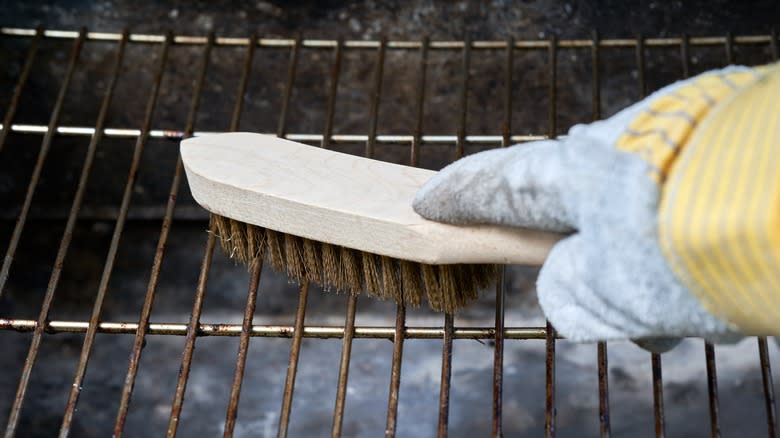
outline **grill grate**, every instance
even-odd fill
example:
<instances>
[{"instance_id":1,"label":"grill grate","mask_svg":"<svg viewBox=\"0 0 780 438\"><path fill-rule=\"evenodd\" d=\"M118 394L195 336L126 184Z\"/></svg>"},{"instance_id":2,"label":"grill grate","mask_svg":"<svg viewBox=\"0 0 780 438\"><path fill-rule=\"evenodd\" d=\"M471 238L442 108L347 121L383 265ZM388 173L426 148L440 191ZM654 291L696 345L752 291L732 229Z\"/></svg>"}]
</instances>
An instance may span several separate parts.
<instances>
[{"instance_id":1,"label":"grill grate","mask_svg":"<svg viewBox=\"0 0 780 438\"><path fill-rule=\"evenodd\" d=\"M296 381L304 339L341 338L342 345L332 420L332 436L345 435L344 422L353 339L385 339L393 342L385 435L393 437L403 417L398 413L405 340L442 339L437 436L448 436L454 340L484 340L493 342L492 435L503 435L504 344L511 340L545 340L545 434L556 435L556 335L551 326L524 327L505 325L506 273L496 287L494 325L487 327L458 326L453 315L445 315L440 326L409 326L405 306L395 307L395 326L357 325L357 296L343 297L346 302L343 324L336 326L305 324L309 300L309 284L300 285L294 321L283 325L257 324L254 320L262 269L259 265L250 273L242 323L207 323L201 321L215 243L213 231L207 236L188 324L150 322L166 251L182 179L182 162L177 159L165 207L147 210L140 218L162 217L150 276L138 322L103 321L101 315L126 222L139 219L129 213L145 146L153 139L176 140L208 132L194 129L206 78L214 53L223 46L246 47L229 129L238 131L253 64L259 50L289 50L289 54L275 135L328 148L338 144L364 144L364 156L375 157L383 147L407 146L405 162L420 166L422 149L427 145L453 146L455 159L464 155L468 146L492 147L557 136L560 50L589 52L591 59L591 120L602 117L603 51L634 50L637 96L644 96L648 88L647 50L679 51L682 77L691 75L691 48L721 46L726 54L720 63L733 63L737 47L765 47L775 61L778 57L777 33L767 35L704 37L603 39L596 33L589 39L506 40L500 41L387 41L363 41L261 38L256 35L240 38L165 35L1 28L2 39L24 38L30 44L0 129L0 154L11 135L42 135L38 156L20 208L2 213L5 220L15 220L0 273L0 296L12 271L26 268L14 261L28 218L41 219L30 211L51 145L60 136L81 136L90 138L72 205L66 216L50 211L48 218L67 220L37 319L23 319L0 315L0 330L33 333L6 427L6 437L16 434L42 340L53 333L83 333L83 342L61 422L61 437L71 432L96 335L134 334L113 432L116 437L124 433L147 335L173 335L185 337L180 369L170 408L167 436L177 435L196 346L201 337L239 337L238 349L224 424L224 436L233 436L237 429L239 404L251 337L292 338L278 424L278 436L287 436L291 423ZM89 320L52 320L49 315L77 221L86 217L116 221ZM95 126L61 125L62 110L86 41L99 41L117 46ZM47 125L25 123L15 116L43 39L73 40L62 83ZM156 53L156 66L141 128L107 126L108 113L129 45L144 45L147 51ZM513 79L516 53L546 52L547 126L545 134L520 134L513 132ZM289 132L290 110L303 51L332 51L333 62L328 79L326 106L316 109L326 115L323 133ZM201 50L192 97L183 130L151 129L172 46L191 45ZM469 135L467 122L472 61L482 51L502 52L503 106L498 135ZM136 140L119 207L90 212L81 209L98 144L113 137ZM418 71L413 109L414 124L409 135L380 135L379 109L382 98L384 69L389 52L397 52ZM457 90L457 115L454 135L428 135L423 133L426 98L431 86L427 71L433 51L460 51L459 77L449 79ZM358 53L361 59L373 57L365 135L334 133L338 87L346 54ZM597 345L599 436L611 435L607 343ZM775 405L767 339L757 338L768 436L776 436ZM720 436L721 420L714 346L705 343L705 351L711 436ZM650 355L655 436L665 436L665 423L661 355ZM195 208L189 219L202 220L202 214Z\"/></svg>"}]
</instances>

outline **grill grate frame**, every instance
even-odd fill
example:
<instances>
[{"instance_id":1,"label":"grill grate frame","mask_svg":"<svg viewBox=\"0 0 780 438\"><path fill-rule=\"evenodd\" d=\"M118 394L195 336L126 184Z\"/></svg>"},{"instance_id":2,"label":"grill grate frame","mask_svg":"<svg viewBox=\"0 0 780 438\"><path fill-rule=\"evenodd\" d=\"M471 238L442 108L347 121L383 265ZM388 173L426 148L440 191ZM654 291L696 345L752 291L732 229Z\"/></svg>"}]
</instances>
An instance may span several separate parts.
<instances>
[{"instance_id":1,"label":"grill grate frame","mask_svg":"<svg viewBox=\"0 0 780 438\"><path fill-rule=\"evenodd\" d=\"M42 337L58 333L85 333L84 342L60 431L62 437L69 434L96 333L135 335L113 434L122 436L146 335L178 335L186 338L167 431L169 438L176 435L197 339L206 336L230 336L240 338L223 436L234 434L250 337L284 337L292 339L278 433L287 436L302 338L339 338L343 341L331 436L341 436L353 339L386 339L394 341L385 436L394 436L398 419L398 402L404 339L442 339L438 436L448 434L453 340L483 339L495 342L493 376L492 435L502 436L503 347L506 340L544 340L546 346L545 435L555 436L555 349L557 336L549 323L542 327L506 327L504 322L506 286L502 278L496 289L495 325L491 327L457 327L454 315L444 315L441 327L406 327L406 308L397 305L395 326L371 327L356 325L357 296L348 296L343 326L336 327L304 324L310 288L301 284L294 325L256 325L253 320L262 267L252 269L242 324L207 324L200 321L215 242L213 230L208 234L189 323L150 323L150 317L182 175L181 160L177 161L164 213L145 299L138 323L99 320L128 210L142 151L151 138L175 140L208 133L195 130L195 122L212 51L218 46L247 46L230 129L238 130L254 53L259 49L289 49L289 60L276 136L330 147L334 143L363 143L367 157L373 157L377 145L409 145L409 163L418 166L420 148L427 144L454 145L455 158L463 156L469 143L497 146L557 136L558 49L590 50L592 58L592 119L601 117L601 86L600 55L608 48L633 48L636 55L638 98L647 94L646 49L652 47L680 50L682 77L690 76L690 46L723 46L725 63L734 62L736 45L768 45L773 59L778 60L778 40L776 32L767 35L703 37L603 39L596 33L589 39L558 39L554 36L546 40L460 41L387 41L326 40L263 38L253 35L247 38L143 34L53 30L39 29L0 28L3 38L29 38L30 46L0 130L0 154L10 133L43 135L39 156L20 211L0 273L0 295L5 285L48 151L57 135L90 136L89 150L49 282L37 320L0 318L0 329L34 333L5 435L14 436ZM117 222L89 321L49 320L49 312L76 221L81 218L81 202L95 149L103 138L136 139L133 160L120 207L107 215ZM83 42L91 40L116 44L116 62L95 127L59 125L60 115ZM127 44L149 44L160 53L152 91L148 99L141 129L106 127L106 115ZM15 114L40 43L43 38L74 40L67 70L47 126L15 122ZM416 124L412 135L378 135L378 118L385 58L388 50L419 52L419 79L415 104ZM326 125L322 133L287 133L288 111L301 50L333 50L333 65L329 79ZM474 50L504 50L505 100L500 135L466 135L471 57ZM548 125L546 134L512 135L512 82L514 53L528 50L546 50L548 66ZM185 126L181 132L151 128L169 48L176 45L202 45L202 56ZM423 135L427 59L433 50L454 50L462 53L459 83L458 120L455 135ZM333 134L333 123L343 56L346 51L375 51L367 134ZM766 338L757 338L769 437L776 436L776 416L770 363ZM599 435L610 436L607 344L598 344ZM721 436L715 352L713 345L705 344L711 436ZM656 436L665 436L661 355L653 354L651 358Z\"/></svg>"}]
</instances>

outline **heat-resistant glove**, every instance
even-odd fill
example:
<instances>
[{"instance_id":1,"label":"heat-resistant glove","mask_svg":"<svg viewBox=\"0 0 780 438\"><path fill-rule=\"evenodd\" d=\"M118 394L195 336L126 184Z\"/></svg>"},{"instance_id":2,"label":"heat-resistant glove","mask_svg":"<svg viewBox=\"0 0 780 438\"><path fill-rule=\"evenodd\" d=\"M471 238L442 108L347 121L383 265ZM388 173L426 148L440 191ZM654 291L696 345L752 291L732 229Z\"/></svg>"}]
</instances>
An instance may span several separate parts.
<instances>
[{"instance_id":1,"label":"heat-resistant glove","mask_svg":"<svg viewBox=\"0 0 780 438\"><path fill-rule=\"evenodd\" d=\"M606 120L572 127L566 137L487 151L463 158L442 170L420 189L412 207L428 219L458 224L494 224L573 233L555 245L538 275L537 290L542 311L561 335L578 342L622 339L645 340L697 336L716 342L733 342L743 334L780 334L780 67L773 65L759 68L731 67L709 72L664 88ZM646 345L655 351L672 347L672 341Z\"/></svg>"}]
</instances>

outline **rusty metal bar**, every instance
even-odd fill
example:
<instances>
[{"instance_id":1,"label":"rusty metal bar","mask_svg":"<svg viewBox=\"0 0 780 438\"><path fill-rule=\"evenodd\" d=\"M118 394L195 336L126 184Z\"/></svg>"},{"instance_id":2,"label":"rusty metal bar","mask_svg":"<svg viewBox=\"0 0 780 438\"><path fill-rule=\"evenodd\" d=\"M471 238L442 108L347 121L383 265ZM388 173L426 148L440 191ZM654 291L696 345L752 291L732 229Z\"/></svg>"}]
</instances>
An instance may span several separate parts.
<instances>
[{"instance_id":1,"label":"rusty metal bar","mask_svg":"<svg viewBox=\"0 0 780 438\"><path fill-rule=\"evenodd\" d=\"M516 340L545 340L547 336L546 327L507 327L504 331L504 338ZM294 338L295 327L288 325L252 325L252 337ZM364 339L386 339L392 341L395 334L395 326L356 326L353 338ZM197 335L202 337L211 336L241 336L242 324L214 324L202 323ZM85 333L89 325L87 321L48 321L44 326L44 331L51 334L66 333ZM305 326L301 335L306 338L335 339L344 337L344 328L340 326ZM495 327L471 327L467 328L454 328L453 339L487 340L495 338ZM166 335L187 336L188 323L149 323L146 333L150 335ZM98 323L98 333L119 334L135 334L139 326L137 322L126 322L106 321ZM415 326L406 328L406 339L443 339L445 332L444 327L431 327ZM37 321L26 319L10 319L0 318L0 330L8 330L20 332L33 332L38 325Z\"/></svg>"},{"instance_id":2,"label":"rusty metal bar","mask_svg":"<svg viewBox=\"0 0 780 438\"><path fill-rule=\"evenodd\" d=\"M426 82L428 55L429 37L425 36L421 41L420 52L419 71L417 92L416 109L417 118L411 142L410 161L410 166L418 166L420 147L422 144L422 136Z\"/></svg>"},{"instance_id":3,"label":"rusty metal bar","mask_svg":"<svg viewBox=\"0 0 780 438\"><path fill-rule=\"evenodd\" d=\"M452 360L452 333L454 329L454 314L444 314L444 332L440 386L438 430L438 438L444 438L448 436L449 409ZM464 43L462 53L461 82L458 125L457 130L457 141L455 145L455 159L461 159L464 154L464 142L466 130L466 124L468 109L468 101L469 75L471 51L471 41L468 35Z\"/></svg>"},{"instance_id":4,"label":"rusty metal bar","mask_svg":"<svg viewBox=\"0 0 780 438\"><path fill-rule=\"evenodd\" d=\"M342 431L343 417L346 400L346 393L351 355L352 342L355 330L355 317L357 301L357 295L351 294L348 299L347 309L344 327L344 333L342 351L340 363L337 389L332 426L331 437L336 438L341 436Z\"/></svg>"},{"instance_id":5,"label":"rusty metal bar","mask_svg":"<svg viewBox=\"0 0 780 438\"><path fill-rule=\"evenodd\" d=\"M599 426L600 438L608 438L611 434L609 400L608 373L608 353L606 341L597 343L598 384L599 392ZM597 31L593 31L592 37L594 42L591 52L592 75L592 119L595 121L601 119L601 110L600 99L601 91L600 68L600 47L598 43L600 37Z\"/></svg>"},{"instance_id":6,"label":"rusty metal bar","mask_svg":"<svg viewBox=\"0 0 780 438\"><path fill-rule=\"evenodd\" d=\"M503 412L502 408L503 382L504 331L505 317L506 271L505 266L501 266L496 288L495 323L494 350L493 378L492 431L492 437L503 437Z\"/></svg>"},{"instance_id":7,"label":"rusty metal bar","mask_svg":"<svg viewBox=\"0 0 780 438\"><path fill-rule=\"evenodd\" d=\"M304 337L304 330L305 314L308 298L309 281L304 281L301 285L293 335L290 351L290 358L288 364L277 436L283 438L287 436L291 413L294 390L302 338ZM323 136L321 147L326 148L329 143L329 136L332 126L338 82L342 59L342 46L341 41L335 49L334 58L334 64L332 70L326 119L326 125ZM297 54L291 54L291 64L288 70L288 80L287 89L285 100L289 99L295 74L295 63L297 63ZM277 136L284 137L286 130L286 112L281 115ZM299 33L298 40L302 38Z\"/></svg>"},{"instance_id":8,"label":"rusty metal bar","mask_svg":"<svg viewBox=\"0 0 780 438\"><path fill-rule=\"evenodd\" d=\"M283 138L285 136L287 129L287 118L290 100L292 95L294 79L296 75L299 55L301 48L302 34L298 33L295 40L295 45L291 48L287 74L287 80L282 100L282 104L280 112L280 116L277 129L277 137Z\"/></svg>"},{"instance_id":9,"label":"rusty metal bar","mask_svg":"<svg viewBox=\"0 0 780 438\"><path fill-rule=\"evenodd\" d=\"M235 369L223 432L225 438L232 437L234 432L247 356L260 279L264 260L260 258L252 268L247 294L247 298L240 337ZM236 101L231 122L231 131L237 131L239 126L243 105L244 96L250 75L255 45L249 45L244 63L242 75L236 95ZM286 120L287 106L290 94L286 92L283 104L281 120L278 130L282 131ZM293 46L291 54L292 58L297 60L297 54L298 46ZM294 65L292 72L294 76ZM251 38L256 38L253 34Z\"/></svg>"},{"instance_id":10,"label":"rusty metal bar","mask_svg":"<svg viewBox=\"0 0 780 438\"><path fill-rule=\"evenodd\" d=\"M682 68L683 78L688 78L690 75L690 51L689 38L687 34L683 34L681 38L680 50L681 52L681 62Z\"/></svg>"},{"instance_id":11,"label":"rusty metal bar","mask_svg":"<svg viewBox=\"0 0 780 438\"><path fill-rule=\"evenodd\" d=\"M75 228L76 220L83 198L97 148L102 136L102 131L122 64L127 40L125 36L129 33L126 29L119 43L115 62L103 102L101 106L96 124L95 134L89 144L77 190L68 219L50 280L50 287L52 291L56 289L63 264ZM100 282L86 334L84 338L82 350L60 429L59 436L63 438L68 436L81 389L98 324L108 286L111 268L107 265ZM126 216L127 209L123 209L125 215L118 220L123 221Z\"/></svg>"},{"instance_id":12,"label":"rusty metal bar","mask_svg":"<svg viewBox=\"0 0 780 438\"><path fill-rule=\"evenodd\" d=\"M407 337L406 328L406 309L404 303L396 305L396 322L393 340L393 352L391 368L391 373L385 433L385 438L391 438L395 436L397 423L397 415L400 386L401 368L403 356L403 349L404 341ZM416 167L419 160L419 147L421 143L424 109L427 63L429 39L426 35L421 41L420 50L420 58L418 82L416 101L416 111L417 117L412 141L410 147L410 165Z\"/></svg>"},{"instance_id":13,"label":"rusty metal bar","mask_svg":"<svg viewBox=\"0 0 780 438\"><path fill-rule=\"evenodd\" d=\"M172 33L169 32L161 50L160 59L156 70L151 92L147 102L143 124L141 130L141 134L138 138L135 146L133 159L129 173L122 204L124 207L129 201L143 151L149 136L153 114L157 101L170 45L172 40ZM129 360L129 366L120 400L120 405L114 431L114 437L121 437L124 424L135 379L137 368L144 342L143 335L147 329L153 298L154 288L149 287L137 328L136 336ZM109 259L114 260L116 248L110 254ZM115 234L118 240L119 223L115 228ZM99 330L100 326L95 327Z\"/></svg>"},{"instance_id":14,"label":"rusty metal bar","mask_svg":"<svg viewBox=\"0 0 780 438\"><path fill-rule=\"evenodd\" d=\"M468 101L469 77L471 50L470 37L466 36L465 42L462 55L460 99L459 104L459 115L457 133L457 141L455 145L455 159L461 159L464 155L464 151L466 132L466 124Z\"/></svg>"},{"instance_id":15,"label":"rusty metal bar","mask_svg":"<svg viewBox=\"0 0 780 438\"><path fill-rule=\"evenodd\" d=\"M546 367L545 372L546 376L545 391L546 395L545 408L545 437L550 438L555 436L555 418L556 414L555 399L555 340L556 334L555 330L548 320L546 328Z\"/></svg>"},{"instance_id":16,"label":"rusty metal bar","mask_svg":"<svg viewBox=\"0 0 780 438\"><path fill-rule=\"evenodd\" d=\"M247 294L247 300L245 308L236 362L236 364L226 416L225 425L223 431L223 437L228 438L233 436L236 422L241 390L246 363L253 318L256 306L256 302L263 263L261 259L253 266Z\"/></svg>"},{"instance_id":17,"label":"rusty metal bar","mask_svg":"<svg viewBox=\"0 0 780 438\"><path fill-rule=\"evenodd\" d=\"M14 116L16 112L21 95L32 67L33 62L38 50L39 44L43 34L43 27L39 25L36 29L25 59L25 61L15 87L4 118L1 126L11 126ZM10 131L4 128L0 133L0 152L2 151Z\"/></svg>"},{"instance_id":18,"label":"rusty metal bar","mask_svg":"<svg viewBox=\"0 0 780 438\"><path fill-rule=\"evenodd\" d=\"M337 96L338 86L343 55L343 37L339 37L334 50L334 63L331 72L331 80L329 86L328 102L326 112L326 122L323 133L320 140L321 142L320 146L325 149L329 149L330 145L335 105Z\"/></svg>"},{"instance_id":19,"label":"rusty metal bar","mask_svg":"<svg viewBox=\"0 0 780 438\"><path fill-rule=\"evenodd\" d=\"M46 134L44 136L25 196L24 202L16 222L0 271L0 297L3 292L15 254L38 183L54 136L54 127L58 124L64 102L83 43L85 36L86 30L82 29L72 48L67 69L51 114Z\"/></svg>"},{"instance_id":20,"label":"rusty metal bar","mask_svg":"<svg viewBox=\"0 0 780 438\"><path fill-rule=\"evenodd\" d=\"M282 405L277 437L284 438L287 436L295 383L301 343L305 329L304 325L309 285L307 280L301 284L295 322L295 326L292 330L292 342L284 389Z\"/></svg>"},{"instance_id":21,"label":"rusty metal bar","mask_svg":"<svg viewBox=\"0 0 780 438\"><path fill-rule=\"evenodd\" d=\"M395 436L397 419L397 413L398 403L404 340L406 336L406 328L405 323L406 311L404 303L396 305L396 322L393 340L393 352L391 368L391 374L385 434L385 438L391 438Z\"/></svg>"},{"instance_id":22,"label":"rusty metal bar","mask_svg":"<svg viewBox=\"0 0 780 438\"><path fill-rule=\"evenodd\" d=\"M452 347L454 327L454 316L451 314L445 314L444 319L444 330L442 354L442 361L440 382L439 411L437 434L438 438L446 438L448 434L449 406L450 400L451 366L452 368Z\"/></svg>"},{"instance_id":23,"label":"rusty metal bar","mask_svg":"<svg viewBox=\"0 0 780 438\"><path fill-rule=\"evenodd\" d=\"M647 94L646 83L646 74L645 40L642 34L637 34L637 44L635 53L637 66L639 93L640 98L644 98Z\"/></svg>"},{"instance_id":24,"label":"rusty metal bar","mask_svg":"<svg viewBox=\"0 0 780 438\"><path fill-rule=\"evenodd\" d=\"M144 335L147 329L156 286L156 279L159 272L159 264L158 257L162 257L159 244L144 304L139 321L133 347L130 354L128 370L120 400L120 405L114 429L114 437L121 437L138 366L144 343ZM170 31L163 46L151 93L148 99L142 129L135 146L134 154L122 202L124 212L129 205L133 188L143 152L148 138L154 110L157 102L169 50L172 40L172 34ZM106 266L113 264L116 254L119 236L123 225L118 221L116 226ZM166 206L166 218L170 210L172 213L172 206ZM124 222L125 213L119 216ZM163 229L167 234L167 225ZM161 236L159 241L164 244Z\"/></svg>"},{"instance_id":25,"label":"rusty metal bar","mask_svg":"<svg viewBox=\"0 0 780 438\"><path fill-rule=\"evenodd\" d=\"M396 322L393 340L393 352L389 393L385 433L385 438L391 438L395 436L397 421L397 415L404 341L407 337L406 324L406 309L404 304L397 304L396 309ZM427 66L429 37L424 36L420 45L420 56L416 102L416 122L412 141L410 147L410 166L418 166L423 124Z\"/></svg>"},{"instance_id":26,"label":"rusty metal bar","mask_svg":"<svg viewBox=\"0 0 780 438\"><path fill-rule=\"evenodd\" d=\"M498 281L496 285L495 324L493 380L492 433L493 437L503 437L503 369L504 347L505 310L506 280L506 271L505 266L501 266ZM513 54L514 40L510 37L507 41L504 64L504 83L505 87L504 98L504 116L502 124L502 147L508 147L510 143L511 121L512 110Z\"/></svg>"},{"instance_id":27,"label":"rusty metal bar","mask_svg":"<svg viewBox=\"0 0 780 438\"><path fill-rule=\"evenodd\" d=\"M712 344L705 341L705 351L707 374L710 416L711 436L714 438L719 438L721 434L720 433L719 410L718 396L717 377L714 348Z\"/></svg>"},{"instance_id":28,"label":"rusty metal bar","mask_svg":"<svg viewBox=\"0 0 780 438\"><path fill-rule=\"evenodd\" d=\"M507 48L505 53L504 72L505 91L504 94L504 117L502 125L502 130L501 147L509 147L512 141L511 132L512 127L511 123L512 119L512 96L513 86L514 44L514 39L511 37L507 39Z\"/></svg>"},{"instance_id":29,"label":"rusty metal bar","mask_svg":"<svg viewBox=\"0 0 780 438\"><path fill-rule=\"evenodd\" d=\"M545 391L546 396L545 407L545 437L550 438L555 437L555 417L556 413L555 402L555 331L549 321L546 324L546 365L545 372L546 376ZM557 36L552 36L549 40L548 60L549 68L548 75L549 79L548 86L549 99L548 104L548 136L555 139L557 127Z\"/></svg>"},{"instance_id":30,"label":"rusty metal bar","mask_svg":"<svg viewBox=\"0 0 780 438\"><path fill-rule=\"evenodd\" d=\"M362 134L338 134L325 136L321 134L297 133L286 133L284 138L295 141L310 143L322 143L325 139L342 143L366 143L370 136ZM406 146L415 140L414 135L377 135L373 138L376 144L382 144ZM95 131L93 127L75 126L58 126L54 129L58 135L93 137ZM102 132L105 138L137 138L141 133L139 129L121 128L107 128ZM468 144L489 144L500 145L504 136L500 134L495 135L466 135L463 140ZM43 125L17 124L12 124L10 128L11 132L34 135L39 135L48 133L48 127ZM457 142L457 135L419 135L419 144L453 144ZM174 130L153 129L148 132L148 137L152 138L179 141L183 138L183 132ZM525 135L511 135L511 142L523 142L547 139L547 135L539 134L529 134ZM199 136L223 133L230 131L195 131L192 136ZM274 135L275 133L269 131L266 135ZM566 136L557 136L561 138Z\"/></svg>"},{"instance_id":31,"label":"rusty metal bar","mask_svg":"<svg viewBox=\"0 0 780 438\"><path fill-rule=\"evenodd\" d=\"M179 376L172 404L167 431L167 437L172 438L176 436L182 407L195 347L196 333L199 328L201 310L206 288L204 282L203 287L198 286L195 298L180 368ZM200 97L209 63L211 51L216 36L210 32L203 54L198 76L196 80L184 134L184 138L191 137L200 101ZM150 280L150 289L153 280L155 288L159 268L157 268L161 262L170 224L170 216L166 214L155 259L152 280ZM175 203L183 167L180 153L177 160L175 173L168 202L168 206L172 214Z\"/></svg>"},{"instance_id":32,"label":"rusty metal bar","mask_svg":"<svg viewBox=\"0 0 780 438\"><path fill-rule=\"evenodd\" d=\"M651 360L653 387L654 414L655 434L656 438L663 438L665 435L665 424L663 399L662 368L661 355L654 352L651 356Z\"/></svg>"},{"instance_id":33,"label":"rusty metal bar","mask_svg":"<svg viewBox=\"0 0 780 438\"><path fill-rule=\"evenodd\" d=\"M384 35L377 50L376 68L370 101L369 118L370 122L367 143L366 141L365 156L368 158L373 158L375 141L377 131L378 117L378 108L381 92L383 76L385 53L387 39Z\"/></svg>"},{"instance_id":34,"label":"rusty metal bar","mask_svg":"<svg viewBox=\"0 0 780 438\"><path fill-rule=\"evenodd\" d=\"M242 71L242 76L240 80L233 112L231 119L229 130L231 131L237 131L240 124L244 101L244 96L249 80L256 45L247 45L247 51ZM286 107L282 110L282 114L286 114ZM252 34L251 38L255 39L257 34ZM295 47L293 50L297 50Z\"/></svg>"},{"instance_id":35,"label":"rusty metal bar","mask_svg":"<svg viewBox=\"0 0 780 438\"><path fill-rule=\"evenodd\" d=\"M655 433L657 438L665 437L665 424L663 394L662 365L661 355L658 353L651 353L651 362L653 394ZM638 42L635 53L638 73L638 94L640 99L645 98L647 90L646 80L645 45L645 39L640 33L637 37ZM684 37L681 40L681 51L686 57L682 57L683 68L684 72L687 71L688 61L688 53L687 46L690 40Z\"/></svg>"},{"instance_id":36,"label":"rusty metal bar","mask_svg":"<svg viewBox=\"0 0 780 438\"><path fill-rule=\"evenodd\" d=\"M331 434L332 438L336 438L341 436L348 378L351 356L352 341L354 336L355 328L354 322L357 303L357 295L352 294L348 299L347 312L345 320L345 327L337 390ZM377 55L374 81L371 94L369 129L369 138L366 144L365 156L370 159L373 154L373 138L376 133L378 118L378 112L381 96L382 78L384 62L386 36L382 36L382 42L377 49Z\"/></svg>"},{"instance_id":37,"label":"rusty metal bar","mask_svg":"<svg viewBox=\"0 0 780 438\"><path fill-rule=\"evenodd\" d=\"M767 418L768 436L772 438L777 437L776 422L776 416L773 381L766 337L757 338L761 369L764 395Z\"/></svg>"},{"instance_id":38,"label":"rusty metal bar","mask_svg":"<svg viewBox=\"0 0 780 438\"><path fill-rule=\"evenodd\" d=\"M725 41L724 45L727 64L732 64L735 62L734 43L734 38L732 33L728 32L725 37Z\"/></svg>"},{"instance_id":39,"label":"rusty metal bar","mask_svg":"<svg viewBox=\"0 0 780 438\"><path fill-rule=\"evenodd\" d=\"M286 48L295 45L295 38L257 38L253 44L263 47L276 48ZM743 35L734 37L735 43L743 45L762 45L771 41L771 35ZM148 44L158 44L163 42L165 35L134 33L129 35L129 42ZM599 41L600 47L633 47L637 45L637 40L629 38L612 38ZM323 39L307 39L302 41L302 47L317 49L333 48L338 44L337 40ZM514 47L520 49L547 49L550 41L525 39L514 41ZM557 46L563 48L589 48L595 43L590 39L563 39L556 42ZM173 43L184 45L203 45L207 43L207 36L175 35ZM225 46L238 46L252 44L252 39L244 37L217 37L214 44ZM345 47L353 49L376 49L382 42L375 40L345 40ZM712 46L724 44L724 36L703 36L691 38L691 45ZM494 40L472 41L473 49L494 50L506 48L506 41ZM9 36L28 37L35 35L35 29L27 28L1 27L0 34ZM660 38L648 38L645 42L646 46L663 47L680 45L680 38ZM87 40L104 41L118 41L122 34L109 32L89 32L86 36ZM43 32L45 37L59 39L75 39L78 33L74 31L49 29ZM464 47L464 41L433 41L430 48L445 50L458 50ZM391 49L420 49L420 41L397 40L388 42L387 47Z\"/></svg>"},{"instance_id":40,"label":"rusty metal bar","mask_svg":"<svg viewBox=\"0 0 780 438\"><path fill-rule=\"evenodd\" d=\"M85 37L86 29L82 28L72 47L68 65L58 96L51 114L49 125L51 134L46 135L42 141L38 157L27 190L23 206L16 223L0 273L0 296L7 281L10 268L32 201L49 150L54 136L52 128L57 124ZM37 325L34 331L29 350L21 374L18 387L9 417L4 437L9 438L15 435L31 374L40 346L43 334L43 328L46 322L54 296L54 288L48 287L43 299Z\"/></svg>"}]
</instances>

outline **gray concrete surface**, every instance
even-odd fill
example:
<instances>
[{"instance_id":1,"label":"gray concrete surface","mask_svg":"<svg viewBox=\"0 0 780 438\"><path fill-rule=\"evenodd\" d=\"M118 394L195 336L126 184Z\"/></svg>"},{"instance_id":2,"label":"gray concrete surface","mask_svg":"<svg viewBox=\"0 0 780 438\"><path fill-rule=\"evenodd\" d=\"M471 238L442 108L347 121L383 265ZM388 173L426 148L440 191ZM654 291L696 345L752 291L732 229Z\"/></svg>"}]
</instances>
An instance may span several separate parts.
<instances>
[{"instance_id":1,"label":"gray concrete surface","mask_svg":"<svg viewBox=\"0 0 780 438\"><path fill-rule=\"evenodd\" d=\"M170 28L178 34L244 36L255 30L261 35L287 37L301 30L306 37L372 39L385 35L393 39L481 39L569 37L588 38L595 28L605 37L662 36L766 33L777 21L773 2L623 2L615 1L431 2L427 1L159 2L144 4L120 0L72 2L0 2L0 26L72 29L84 25L96 31L162 32ZM55 138L0 308L0 318L36 319L89 139L84 136ZM83 320L88 318L106 255L134 141L106 138L100 145L81 215L50 316L54 320ZM175 142L153 140L147 145L103 315L106 321L136 321L145 292L177 152ZM152 321L187 322L205 242L205 217L183 185L163 266ZM199 338L178 436L218 436L222 430L238 344L237 338ZM83 340L82 335L45 335L17 436L49 437L57 431ZM764 436L767 427L755 339L717 348L722 436ZM693 338L663 357L667 437L710 436L703 343ZM274 436L277 425L290 339L252 339L235 436ZM344 437L371 437L383 434L393 344L385 340L355 340L344 422ZM158 436L165 433L184 337L150 336L144 352L125 436ZM95 437L110 436L133 336L100 335L96 342L71 436ZM331 425L341 341L306 339L303 343L291 423L291 437L327 436ZM504 423L507 436L540 436L544 427L544 341L507 341L505 354ZM628 343L609 344L611 421L613 436L653 436L653 410L649 354ZM598 401L595 346L560 341L557 358L557 428L559 436L598 436ZM493 347L487 342L455 341L450 436L489 436ZM406 341L401 382L398 437L436 436L441 341ZM547 63L545 51L517 51L514 63L512 127L516 134L547 132ZM408 134L413 127L418 57L416 51L388 51L379 114L379 134ZM472 58L467 133L500 135L504 89L502 51L475 51ZM320 133L324 126L328 76L333 60L332 50L303 50L290 109L289 132ZM241 129L274 132L288 56L287 49L263 49L256 52ZM92 126L115 53L112 43L87 42L65 103L62 125ZM0 248L6 249L42 137L13 133L0 154ZM245 49L220 47L213 51L195 129L224 130L228 128ZM431 51L423 131L427 134L455 134L461 59L459 51ZM65 69L71 40L44 40L14 122L45 125ZM160 46L131 44L109 114L109 127L139 127ZM371 50L346 52L339 85L334 133L365 134L375 55ZM155 128L182 129L186 117L202 46L172 47L154 120ZM558 56L558 131L591 118L591 57L588 49L562 49ZM215 257L204 306L203 322L240 322L246 297L248 273L220 254ZM638 72L633 49L603 49L601 56L602 112L607 116L638 98ZM514 267L508 277L507 326L537 326L543 323L533 290L536 267ZM31 335L0 330L0 424L5 424ZM285 278L265 270L255 318L257 324L292 324L297 293ZM29 38L0 37L0 107L4 112L21 68ZM649 48L646 53L648 91L681 77L679 48ZM345 299L312 288L306 324L343 325ZM393 325L394 305L360 298L357 317L358 325ZM492 326L494 295L488 292L455 319L458 326ZM723 46L692 48L691 73L724 64ZM451 145L425 145L420 164L436 169L453 158ZM738 46L735 52L737 62L762 63L771 59L768 46ZM419 308L408 313L410 326L440 326L441 317ZM407 146L383 145L378 150L379 158L405 163ZM362 144L338 144L338 149L361 154ZM773 366L780 359L772 343Z\"/></svg>"}]
</instances>

